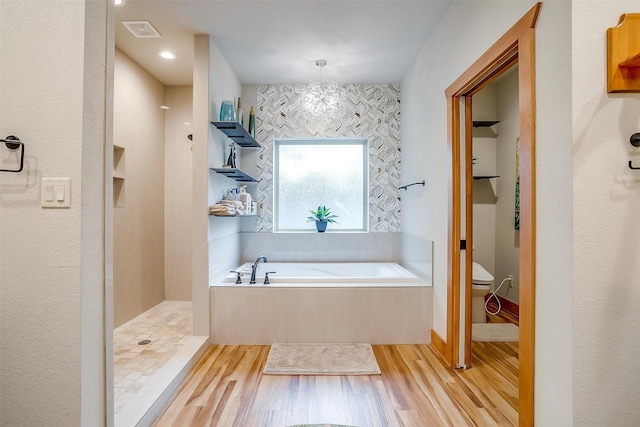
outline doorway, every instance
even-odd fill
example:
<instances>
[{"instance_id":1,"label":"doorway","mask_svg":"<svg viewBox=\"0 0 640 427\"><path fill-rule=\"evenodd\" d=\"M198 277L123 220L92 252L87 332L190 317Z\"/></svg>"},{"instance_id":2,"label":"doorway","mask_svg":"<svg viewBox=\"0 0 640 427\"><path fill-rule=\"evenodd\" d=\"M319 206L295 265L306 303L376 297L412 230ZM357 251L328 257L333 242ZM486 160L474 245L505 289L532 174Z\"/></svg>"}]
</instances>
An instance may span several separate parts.
<instances>
[{"instance_id":1,"label":"doorway","mask_svg":"<svg viewBox=\"0 0 640 427\"><path fill-rule=\"evenodd\" d=\"M520 148L520 245L518 280L520 284L520 316L519 345L520 349L519 376L519 426L532 426L534 419L534 365L535 257L535 53L534 45L535 27L541 4L537 3L446 90L448 126L448 142L451 160L449 207L447 306L447 342L438 344L444 357L452 367L464 367L471 364L471 300L472 238L469 234L472 229L473 218L471 193L472 177L472 97L517 63L518 73Z\"/></svg>"}]
</instances>

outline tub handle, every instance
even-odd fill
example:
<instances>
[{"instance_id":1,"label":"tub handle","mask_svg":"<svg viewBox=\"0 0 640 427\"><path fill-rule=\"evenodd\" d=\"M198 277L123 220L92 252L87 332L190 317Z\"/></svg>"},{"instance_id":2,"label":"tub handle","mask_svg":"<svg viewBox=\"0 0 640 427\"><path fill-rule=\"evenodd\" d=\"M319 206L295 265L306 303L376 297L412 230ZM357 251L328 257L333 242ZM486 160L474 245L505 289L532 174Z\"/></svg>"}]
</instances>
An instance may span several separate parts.
<instances>
[{"instance_id":1,"label":"tub handle","mask_svg":"<svg viewBox=\"0 0 640 427\"><path fill-rule=\"evenodd\" d=\"M270 272L265 272L265 277L263 285L267 285L270 284L269 275L270 274L274 274L277 272L272 271Z\"/></svg>"},{"instance_id":2,"label":"tub handle","mask_svg":"<svg viewBox=\"0 0 640 427\"><path fill-rule=\"evenodd\" d=\"M229 272L238 274L237 275L235 284L242 284L242 282L241 278L242 272L240 271L232 270Z\"/></svg>"}]
</instances>

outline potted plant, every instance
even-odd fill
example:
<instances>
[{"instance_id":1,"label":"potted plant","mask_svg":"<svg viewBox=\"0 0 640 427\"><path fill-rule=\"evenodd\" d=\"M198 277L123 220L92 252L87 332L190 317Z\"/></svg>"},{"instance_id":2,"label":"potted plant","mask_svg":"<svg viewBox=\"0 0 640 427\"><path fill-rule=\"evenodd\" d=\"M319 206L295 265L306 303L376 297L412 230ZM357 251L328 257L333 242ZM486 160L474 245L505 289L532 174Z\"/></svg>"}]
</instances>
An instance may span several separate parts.
<instances>
[{"instance_id":1,"label":"potted plant","mask_svg":"<svg viewBox=\"0 0 640 427\"><path fill-rule=\"evenodd\" d=\"M338 217L331 213L330 209L325 206L318 206L317 210L312 210L308 211L313 215L306 218L308 222L312 221L316 221L316 227L318 232L324 232L326 229L328 223L336 223L335 219L333 219Z\"/></svg>"}]
</instances>

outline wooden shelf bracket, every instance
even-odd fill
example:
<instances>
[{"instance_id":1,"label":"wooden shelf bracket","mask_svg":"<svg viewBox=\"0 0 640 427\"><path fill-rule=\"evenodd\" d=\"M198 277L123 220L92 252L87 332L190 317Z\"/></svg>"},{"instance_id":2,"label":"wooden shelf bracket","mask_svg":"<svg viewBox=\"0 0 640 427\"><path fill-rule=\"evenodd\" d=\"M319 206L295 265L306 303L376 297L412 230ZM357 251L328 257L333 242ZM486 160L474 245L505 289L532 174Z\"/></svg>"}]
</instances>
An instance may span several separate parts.
<instances>
[{"instance_id":1,"label":"wooden shelf bracket","mask_svg":"<svg viewBox=\"0 0 640 427\"><path fill-rule=\"evenodd\" d=\"M607 93L632 92L640 92L640 13L631 13L621 15L618 26L607 29Z\"/></svg>"}]
</instances>

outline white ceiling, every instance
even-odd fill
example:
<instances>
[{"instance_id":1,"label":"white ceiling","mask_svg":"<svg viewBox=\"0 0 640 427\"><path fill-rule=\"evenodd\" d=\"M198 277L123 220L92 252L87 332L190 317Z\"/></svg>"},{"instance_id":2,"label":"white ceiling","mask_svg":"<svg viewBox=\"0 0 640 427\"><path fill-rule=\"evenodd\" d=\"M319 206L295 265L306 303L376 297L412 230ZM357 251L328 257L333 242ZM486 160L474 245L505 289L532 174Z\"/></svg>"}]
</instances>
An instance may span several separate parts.
<instances>
[{"instance_id":1,"label":"white ceiling","mask_svg":"<svg viewBox=\"0 0 640 427\"><path fill-rule=\"evenodd\" d=\"M242 84L275 83L303 83L320 78L320 71L315 64L316 59L326 59L329 63L323 70L323 78L341 83L399 83L414 60L451 0L154 0L126 0L125 6L116 7L116 46L167 86L192 84L193 38L194 34L210 34ZM151 39L137 39L120 23L125 20L149 20L163 38ZM178 56L173 62L160 58L157 53L165 48Z\"/></svg>"}]
</instances>

